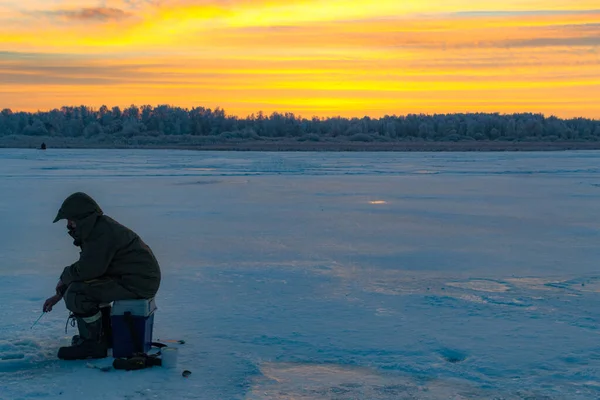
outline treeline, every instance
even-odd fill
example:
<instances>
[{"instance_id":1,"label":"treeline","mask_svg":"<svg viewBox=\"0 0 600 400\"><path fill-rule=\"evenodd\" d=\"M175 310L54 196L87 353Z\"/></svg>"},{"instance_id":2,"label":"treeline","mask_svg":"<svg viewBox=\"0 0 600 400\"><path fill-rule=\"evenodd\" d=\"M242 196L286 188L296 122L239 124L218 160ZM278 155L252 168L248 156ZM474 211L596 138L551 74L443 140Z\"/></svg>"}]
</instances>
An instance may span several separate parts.
<instances>
[{"instance_id":1,"label":"treeline","mask_svg":"<svg viewBox=\"0 0 600 400\"><path fill-rule=\"evenodd\" d=\"M224 141L245 139L288 138L304 141L346 140L351 141L457 141L467 140L486 141L598 141L600 137L600 121L582 118L563 119L530 113L504 115L496 113L388 116L380 118L300 118L291 113L254 114L244 118L226 115L224 110L199 107L188 109L163 105L155 107L147 105L124 108L103 106L97 110L86 106L62 108L44 112L14 112L7 108L0 112L0 136L22 135L33 137L55 137L92 139L97 142L109 142L120 139L145 138L159 143L163 140L205 138Z\"/></svg>"}]
</instances>

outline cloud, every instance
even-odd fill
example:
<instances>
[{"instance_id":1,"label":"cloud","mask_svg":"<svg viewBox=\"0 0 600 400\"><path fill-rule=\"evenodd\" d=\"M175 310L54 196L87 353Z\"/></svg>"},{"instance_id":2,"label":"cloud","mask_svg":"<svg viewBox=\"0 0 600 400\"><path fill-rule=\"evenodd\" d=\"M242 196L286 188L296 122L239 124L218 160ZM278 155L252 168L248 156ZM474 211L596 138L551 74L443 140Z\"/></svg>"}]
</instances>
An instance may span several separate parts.
<instances>
[{"instance_id":1,"label":"cloud","mask_svg":"<svg viewBox=\"0 0 600 400\"><path fill-rule=\"evenodd\" d=\"M581 47L596 46L600 45L600 36L590 36L588 37L578 37L566 38L562 37L544 38L535 38L502 42L502 45L506 47L533 47L537 48L542 47L554 47L558 46L575 47ZM497 44L492 45L497 47Z\"/></svg>"},{"instance_id":2,"label":"cloud","mask_svg":"<svg viewBox=\"0 0 600 400\"><path fill-rule=\"evenodd\" d=\"M252 49L258 58L260 51L277 50L301 51L303 49L316 55L328 51L338 53L342 51L368 54L378 51L387 51L387 57L393 57L403 51L467 49L504 49L512 47L535 47L540 48L569 46L573 48L597 46L600 42L600 25L593 23L578 24L563 17L545 21L545 25L541 25L537 18L528 18L513 26L511 21L490 21L486 19L474 19L448 20L441 18L425 20L393 19L384 20L374 19L357 21L313 24L309 26L275 26L214 29L208 39L200 35L181 37L178 44L185 45L190 51L201 46L207 47L216 42L221 49Z\"/></svg>"},{"instance_id":3,"label":"cloud","mask_svg":"<svg viewBox=\"0 0 600 400\"><path fill-rule=\"evenodd\" d=\"M70 86L75 85L87 85L91 86L96 85L104 85L117 83L121 83L121 80L111 77L99 77L85 78L73 76L36 75L29 75L18 72L6 72L0 71L0 84L5 87L11 85L66 85Z\"/></svg>"},{"instance_id":4,"label":"cloud","mask_svg":"<svg viewBox=\"0 0 600 400\"><path fill-rule=\"evenodd\" d=\"M45 11L41 13L50 16L62 17L68 20L79 21L95 21L100 22L117 21L129 18L134 15L118 8L98 7L89 7L73 10L67 10Z\"/></svg>"},{"instance_id":5,"label":"cloud","mask_svg":"<svg viewBox=\"0 0 600 400\"><path fill-rule=\"evenodd\" d=\"M140 9L147 6L160 6L162 2L159 0L123 0L121 1L129 7L129 8L136 9Z\"/></svg>"},{"instance_id":6,"label":"cloud","mask_svg":"<svg viewBox=\"0 0 600 400\"><path fill-rule=\"evenodd\" d=\"M0 51L0 67L3 61L12 61L31 60L39 65L38 61L46 62L50 61L63 60L73 61L75 59L82 59L91 57L85 54L59 53L26 52L19 51Z\"/></svg>"},{"instance_id":7,"label":"cloud","mask_svg":"<svg viewBox=\"0 0 600 400\"><path fill-rule=\"evenodd\" d=\"M177 66L172 63L141 63L133 61L107 62L98 58L82 55L61 55L37 53L0 52L0 86L21 85L34 86L47 85L86 86L127 84L142 85L176 85L190 82L207 85L229 76L218 71L196 71L184 73L172 72Z\"/></svg>"},{"instance_id":8,"label":"cloud","mask_svg":"<svg viewBox=\"0 0 600 400\"><path fill-rule=\"evenodd\" d=\"M173 60L167 55L142 61L134 57L118 60L106 55L96 57L75 55L71 57L30 53L0 52L0 85L65 85L132 84L136 85L208 88L288 88L299 89L373 90L382 92L389 90L430 90L441 85L456 88L471 89L481 87L495 88L499 82L543 86L562 83L599 81L597 71L600 61L591 55L587 57L579 56L575 59L560 56L552 49L531 59L529 49L501 53L491 50L477 52L469 51L452 55L431 54L425 51L413 60L381 59L375 64L370 60L347 59L259 59L250 55L242 63L236 59L199 59Z\"/></svg>"},{"instance_id":9,"label":"cloud","mask_svg":"<svg viewBox=\"0 0 600 400\"><path fill-rule=\"evenodd\" d=\"M589 10L525 10L513 11L509 10L493 11L461 11L453 13L453 15L464 17L500 17L523 16L549 16L572 15L591 15L600 14L600 9L593 9Z\"/></svg>"}]
</instances>

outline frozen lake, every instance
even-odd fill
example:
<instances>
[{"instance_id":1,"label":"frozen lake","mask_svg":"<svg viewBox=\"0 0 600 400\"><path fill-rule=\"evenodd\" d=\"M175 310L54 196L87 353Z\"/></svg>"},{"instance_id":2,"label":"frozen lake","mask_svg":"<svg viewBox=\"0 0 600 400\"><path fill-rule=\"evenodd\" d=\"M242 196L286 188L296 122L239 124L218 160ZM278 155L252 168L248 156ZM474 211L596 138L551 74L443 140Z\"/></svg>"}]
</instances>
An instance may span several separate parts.
<instances>
[{"instance_id":1,"label":"frozen lake","mask_svg":"<svg viewBox=\"0 0 600 400\"><path fill-rule=\"evenodd\" d=\"M597 324L600 296L600 152L514 153L300 153L206 152L151 150L0 150L0 304L0 399L58 398L63 399L475 399L590 399L600 397L600 331ZM63 223L51 223L65 196L82 190L95 198L107 214L138 232L155 252L165 274L157 300L155 339L186 339L180 350L180 370L168 371L158 368L126 373L85 368L87 362L63 362L55 359L56 350L75 330L65 333L66 311L62 303L31 329L63 268L78 257ZM186 380L179 375L183 368L193 372ZM93 364L110 365L111 358Z\"/></svg>"}]
</instances>

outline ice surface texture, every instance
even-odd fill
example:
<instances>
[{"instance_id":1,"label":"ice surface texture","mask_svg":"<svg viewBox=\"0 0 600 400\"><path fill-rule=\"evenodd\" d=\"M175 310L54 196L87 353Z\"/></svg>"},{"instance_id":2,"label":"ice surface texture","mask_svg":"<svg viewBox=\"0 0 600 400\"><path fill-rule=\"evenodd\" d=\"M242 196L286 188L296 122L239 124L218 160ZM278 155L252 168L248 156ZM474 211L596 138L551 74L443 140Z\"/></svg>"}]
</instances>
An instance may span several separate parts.
<instances>
[{"instance_id":1,"label":"ice surface texture","mask_svg":"<svg viewBox=\"0 0 600 400\"><path fill-rule=\"evenodd\" d=\"M600 346L597 314L600 304L600 234L600 152L512 153L255 153L130 150L0 150L0 305L0 399L103 399L591 399L600 397ZM67 314L62 303L30 330L63 267L78 257L62 223L50 223L66 194L81 190L93 195L109 215L136 230L152 247L163 266L164 278L157 300L155 338L187 341L180 348L180 368L172 371L157 368L129 373L86 368L87 362L62 362L55 359L56 351L75 331L63 332ZM193 372L188 379L180 375L184 368ZM109 365L111 360L94 361L94 365Z\"/></svg>"}]
</instances>

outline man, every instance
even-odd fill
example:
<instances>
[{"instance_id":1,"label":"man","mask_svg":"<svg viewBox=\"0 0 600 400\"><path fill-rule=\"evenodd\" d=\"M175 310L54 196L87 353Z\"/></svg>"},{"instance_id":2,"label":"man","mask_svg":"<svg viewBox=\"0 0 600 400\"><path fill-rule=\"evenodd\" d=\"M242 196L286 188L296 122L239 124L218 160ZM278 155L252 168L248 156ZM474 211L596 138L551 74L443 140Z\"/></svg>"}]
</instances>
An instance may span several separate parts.
<instances>
[{"instance_id":1,"label":"man","mask_svg":"<svg viewBox=\"0 0 600 400\"><path fill-rule=\"evenodd\" d=\"M74 240L73 244L81 248L79 260L63 270L56 288L56 295L47 299L43 306L43 312L48 312L64 297L66 307L77 320L79 335L69 347L61 347L58 352L59 359L70 360L106 357L108 347L103 337L102 316L99 305L117 300L138 299L146 299L154 297L158 291L161 279L160 267L152 251L136 233L105 215L97 203L85 193L78 192L71 195L63 202L53 223L66 218L68 233Z\"/></svg>"}]
</instances>

